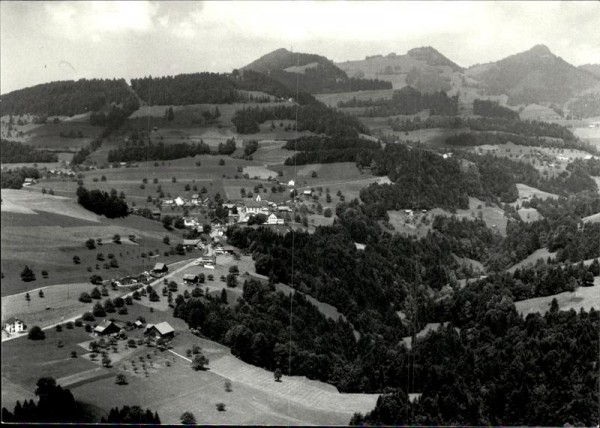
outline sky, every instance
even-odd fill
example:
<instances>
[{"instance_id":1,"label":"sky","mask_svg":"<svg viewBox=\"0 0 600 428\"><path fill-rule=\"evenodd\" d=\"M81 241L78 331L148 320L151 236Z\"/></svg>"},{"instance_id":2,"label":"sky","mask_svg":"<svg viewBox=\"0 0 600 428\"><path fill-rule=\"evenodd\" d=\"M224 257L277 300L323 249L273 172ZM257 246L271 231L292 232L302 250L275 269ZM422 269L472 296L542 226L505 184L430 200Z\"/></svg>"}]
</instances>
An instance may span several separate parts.
<instances>
[{"instance_id":1,"label":"sky","mask_svg":"<svg viewBox=\"0 0 600 428\"><path fill-rule=\"evenodd\" d=\"M204 71L230 72L278 48L323 55L335 61L363 59L367 55L395 53L402 54L415 47L432 46L453 61L464 67L497 60L528 49L537 44L545 44L554 53L574 65L600 62L600 2L491 2L435 2L397 1L393 2L333 1L304 2L264 1L257 2L211 1L206 2L184 1L38 2L0 1L0 93L57 80L76 80L82 78L132 78L146 76L160 76Z\"/></svg>"}]
</instances>

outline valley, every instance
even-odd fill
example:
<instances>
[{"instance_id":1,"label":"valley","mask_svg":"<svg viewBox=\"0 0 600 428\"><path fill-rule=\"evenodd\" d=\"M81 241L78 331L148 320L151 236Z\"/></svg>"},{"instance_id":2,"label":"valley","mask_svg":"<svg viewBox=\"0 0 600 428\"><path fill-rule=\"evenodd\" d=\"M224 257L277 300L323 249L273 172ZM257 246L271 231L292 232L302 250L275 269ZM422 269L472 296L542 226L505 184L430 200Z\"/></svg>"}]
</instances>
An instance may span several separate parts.
<instances>
[{"instance_id":1,"label":"valley","mask_svg":"<svg viewBox=\"0 0 600 428\"><path fill-rule=\"evenodd\" d=\"M597 66L574 67L543 44L494 61L462 67L430 45L347 61L280 48L223 73L205 71L201 59L190 74L52 81L3 94L0 122L1 206L2 422L131 423L222 425L479 425L552 426L597 424L599 303L600 271L600 140Z\"/></svg>"}]
</instances>

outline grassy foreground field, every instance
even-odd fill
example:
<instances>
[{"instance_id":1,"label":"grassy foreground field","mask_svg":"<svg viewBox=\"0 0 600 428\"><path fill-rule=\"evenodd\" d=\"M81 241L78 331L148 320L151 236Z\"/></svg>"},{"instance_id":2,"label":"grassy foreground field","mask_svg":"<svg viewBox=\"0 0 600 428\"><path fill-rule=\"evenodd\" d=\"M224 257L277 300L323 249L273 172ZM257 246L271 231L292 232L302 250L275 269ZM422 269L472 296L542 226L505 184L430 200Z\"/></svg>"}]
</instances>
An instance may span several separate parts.
<instances>
[{"instance_id":1,"label":"grassy foreground field","mask_svg":"<svg viewBox=\"0 0 600 428\"><path fill-rule=\"evenodd\" d=\"M187 255L173 255L165 257L163 253L181 241L181 233L168 231L160 223L137 216L110 220L87 211L70 199L57 196L43 195L34 191L4 189L2 193L1 240L2 257L1 262L3 275L1 289L2 296L18 293L37 288L58 284L87 282L92 274L97 274L107 279L140 272L149 269L158 261L170 263L191 257ZM36 281L22 282L20 275L25 265L29 266L36 275ZM87 249L83 243L90 238L95 240L101 239L103 244L92 250ZM104 264L109 262L109 253L117 260L118 267L105 268ZM121 244L112 243L112 238L116 233L121 236ZM170 246L163 243L164 236L170 236ZM127 238L130 234L137 236L134 243ZM74 255L80 258L80 264L73 263ZM46 269L49 278L44 278L42 273ZM161 257L149 256L150 252ZM103 260L97 260L101 252Z\"/></svg>"},{"instance_id":2,"label":"grassy foreground field","mask_svg":"<svg viewBox=\"0 0 600 428\"><path fill-rule=\"evenodd\" d=\"M228 348L211 341L191 335L183 321L172 317L171 311L152 310L145 306L147 298L143 298L142 303L128 306L129 314L114 316L121 321L132 321L143 315L148 323L167 321L176 329L173 352L140 346L132 349L119 342L116 352L108 352L113 363L111 368L101 368L97 362L90 361L86 346L94 338L80 327L60 332L48 329L45 341L33 341L22 338L2 343L2 373L8 384L7 394L3 394L2 405L11 408L18 397L32 397L37 379L43 376L53 376L62 384L69 387L76 398L98 409L99 415L105 415L112 406L138 405L158 412L163 423L178 423L180 415L185 411L193 411L199 424L256 425L290 424L295 425L346 425L355 411L367 412L373 408L378 394L340 394L333 386L301 377L283 377L282 382L274 382L272 373L245 363L232 356ZM193 371L185 354L196 343L210 360L207 371ZM126 375L129 384L120 386L115 384L115 378L120 372ZM220 402L225 403L227 411L219 412L214 406ZM128 331L129 338L140 337L141 330ZM232 392L225 391L224 384L228 379L232 384ZM71 351L77 352L78 358L70 358ZM144 370L140 370L142 358L146 361ZM58 346L59 339L63 346Z\"/></svg>"}]
</instances>

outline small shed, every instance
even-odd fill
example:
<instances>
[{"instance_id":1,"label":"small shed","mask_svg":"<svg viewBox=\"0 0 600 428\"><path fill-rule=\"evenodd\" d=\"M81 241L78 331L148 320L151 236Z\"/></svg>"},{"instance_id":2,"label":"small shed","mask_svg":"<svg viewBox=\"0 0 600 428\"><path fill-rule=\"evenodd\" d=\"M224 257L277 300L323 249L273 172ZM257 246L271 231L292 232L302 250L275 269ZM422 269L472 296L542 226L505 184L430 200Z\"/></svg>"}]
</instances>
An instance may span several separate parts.
<instances>
[{"instance_id":1,"label":"small shed","mask_svg":"<svg viewBox=\"0 0 600 428\"><path fill-rule=\"evenodd\" d=\"M150 336L164 338L169 338L174 336L174 330L168 322L162 322L158 324L148 324L145 331L145 334Z\"/></svg>"}]
</instances>

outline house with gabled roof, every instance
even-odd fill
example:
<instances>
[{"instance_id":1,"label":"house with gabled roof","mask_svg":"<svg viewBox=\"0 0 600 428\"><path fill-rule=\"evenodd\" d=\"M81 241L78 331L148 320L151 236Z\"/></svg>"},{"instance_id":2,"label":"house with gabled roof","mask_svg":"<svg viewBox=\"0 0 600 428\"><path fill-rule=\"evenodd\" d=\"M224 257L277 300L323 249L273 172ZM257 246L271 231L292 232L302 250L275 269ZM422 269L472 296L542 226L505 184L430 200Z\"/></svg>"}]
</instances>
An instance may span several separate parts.
<instances>
[{"instance_id":1,"label":"house with gabled roof","mask_svg":"<svg viewBox=\"0 0 600 428\"><path fill-rule=\"evenodd\" d=\"M145 334L149 336L155 337L166 338L172 338L174 335L174 330L172 326L167 322L162 322L158 324L148 324L146 327Z\"/></svg>"},{"instance_id":2,"label":"house with gabled roof","mask_svg":"<svg viewBox=\"0 0 600 428\"><path fill-rule=\"evenodd\" d=\"M5 323L4 326L4 330L9 333L13 334L22 332L26 330L27 326L20 320L14 317L10 317Z\"/></svg>"},{"instance_id":3,"label":"house with gabled roof","mask_svg":"<svg viewBox=\"0 0 600 428\"><path fill-rule=\"evenodd\" d=\"M103 336L111 334L119 333L123 327L123 326L118 323L114 321L106 321L94 328L93 332L99 336Z\"/></svg>"},{"instance_id":4,"label":"house with gabled roof","mask_svg":"<svg viewBox=\"0 0 600 428\"><path fill-rule=\"evenodd\" d=\"M151 270L155 273L164 273L168 272L168 268L166 264L162 263L156 263L153 269Z\"/></svg>"}]
</instances>

